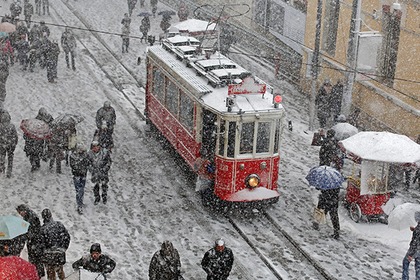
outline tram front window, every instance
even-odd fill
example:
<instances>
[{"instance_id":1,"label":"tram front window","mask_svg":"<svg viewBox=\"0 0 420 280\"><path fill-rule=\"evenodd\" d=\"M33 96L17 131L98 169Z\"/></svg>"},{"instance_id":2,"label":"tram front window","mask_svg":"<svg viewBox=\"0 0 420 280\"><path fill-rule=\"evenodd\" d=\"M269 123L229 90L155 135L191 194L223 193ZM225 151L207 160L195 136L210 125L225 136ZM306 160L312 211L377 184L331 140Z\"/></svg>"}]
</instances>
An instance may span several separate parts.
<instances>
[{"instance_id":1,"label":"tram front window","mask_svg":"<svg viewBox=\"0 0 420 280\"><path fill-rule=\"evenodd\" d=\"M253 123L244 123L242 124L242 128L240 142L240 154L246 154L251 153L253 152L254 128L255 123L251 122Z\"/></svg>"},{"instance_id":2,"label":"tram front window","mask_svg":"<svg viewBox=\"0 0 420 280\"><path fill-rule=\"evenodd\" d=\"M269 122L259 122L258 125L257 139L256 148L256 153L269 153L270 137L271 123Z\"/></svg>"}]
</instances>

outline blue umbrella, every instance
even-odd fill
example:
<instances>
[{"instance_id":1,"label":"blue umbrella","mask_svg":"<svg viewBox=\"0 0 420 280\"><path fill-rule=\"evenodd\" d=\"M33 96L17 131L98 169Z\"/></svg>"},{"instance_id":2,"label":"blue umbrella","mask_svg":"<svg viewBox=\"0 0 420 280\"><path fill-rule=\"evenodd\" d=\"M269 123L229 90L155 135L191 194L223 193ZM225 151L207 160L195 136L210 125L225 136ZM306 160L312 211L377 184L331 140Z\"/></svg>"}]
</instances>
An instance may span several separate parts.
<instances>
[{"instance_id":1,"label":"blue umbrella","mask_svg":"<svg viewBox=\"0 0 420 280\"><path fill-rule=\"evenodd\" d=\"M5 38L9 36L9 34L5 32L0 32L0 38Z\"/></svg>"},{"instance_id":2,"label":"blue umbrella","mask_svg":"<svg viewBox=\"0 0 420 280\"><path fill-rule=\"evenodd\" d=\"M338 170L332 167L323 165L324 166L313 167L309 172L306 178L310 185L318 189L322 190L339 188L344 181L343 177Z\"/></svg>"},{"instance_id":3,"label":"blue umbrella","mask_svg":"<svg viewBox=\"0 0 420 280\"><path fill-rule=\"evenodd\" d=\"M9 240L14 238L20 235L27 233L30 223L20 218L16 217L12 215L9 215L5 216L1 216L0 219L0 240Z\"/></svg>"},{"instance_id":4,"label":"blue umbrella","mask_svg":"<svg viewBox=\"0 0 420 280\"><path fill-rule=\"evenodd\" d=\"M138 16L145 17L149 17L153 15L152 13L148 12L142 12L137 15Z\"/></svg>"}]
</instances>

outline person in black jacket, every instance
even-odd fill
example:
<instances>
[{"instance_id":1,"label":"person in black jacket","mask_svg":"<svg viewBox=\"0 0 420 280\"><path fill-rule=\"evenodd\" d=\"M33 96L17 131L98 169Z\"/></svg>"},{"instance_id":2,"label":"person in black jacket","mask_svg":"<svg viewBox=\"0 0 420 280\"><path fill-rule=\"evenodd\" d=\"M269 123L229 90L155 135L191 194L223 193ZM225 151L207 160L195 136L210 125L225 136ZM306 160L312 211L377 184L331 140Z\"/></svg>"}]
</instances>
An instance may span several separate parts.
<instances>
[{"instance_id":1,"label":"person in black jacket","mask_svg":"<svg viewBox=\"0 0 420 280\"><path fill-rule=\"evenodd\" d=\"M327 123L328 118L331 116L331 97L332 85L330 79L325 79L317 94L315 102L317 109L317 115L319 122L321 128L325 128Z\"/></svg>"},{"instance_id":2,"label":"person in black jacket","mask_svg":"<svg viewBox=\"0 0 420 280\"><path fill-rule=\"evenodd\" d=\"M8 158L7 173L6 177L10 178L12 173L14 154L15 149L18 142L18 137L15 125L10 122L11 120L10 114L6 111L0 114L0 173L5 171L5 163L6 153Z\"/></svg>"},{"instance_id":3,"label":"person in black jacket","mask_svg":"<svg viewBox=\"0 0 420 280\"><path fill-rule=\"evenodd\" d=\"M335 132L333 129L329 129L331 130L328 130L325 138L323 136L321 147L319 153L319 164L320 166L324 165L329 166L333 165L333 167L340 171L341 167L341 160L338 155L339 149L338 145L338 141L335 138Z\"/></svg>"},{"instance_id":4,"label":"person in black jacket","mask_svg":"<svg viewBox=\"0 0 420 280\"><path fill-rule=\"evenodd\" d=\"M321 194L319 195L318 208L324 210L325 215L330 214L331 221L334 229L334 234L331 236L335 239L339 239L339 234L340 228L338 212L339 196L340 188L336 188L332 189L321 190ZM313 221L313 227L315 230L319 230L319 224Z\"/></svg>"},{"instance_id":5,"label":"person in black jacket","mask_svg":"<svg viewBox=\"0 0 420 280\"><path fill-rule=\"evenodd\" d=\"M115 261L110 258L110 257L106 255L101 253L101 247L99 243L94 243L90 249L90 255L87 255L81 258L72 264L73 269L78 269L81 267L91 272L100 273L105 276L105 274L110 273L113 271L116 265Z\"/></svg>"},{"instance_id":6,"label":"person in black jacket","mask_svg":"<svg viewBox=\"0 0 420 280\"><path fill-rule=\"evenodd\" d=\"M111 135L113 134L115 123L116 125L116 114L114 109L111 105L110 101L105 101L103 107L102 107L97 111L96 118L96 125L99 130L105 130L109 131Z\"/></svg>"},{"instance_id":7,"label":"person in black jacket","mask_svg":"<svg viewBox=\"0 0 420 280\"><path fill-rule=\"evenodd\" d=\"M232 250L226 247L224 241L221 239L216 239L214 248L213 248L206 252L201 262L202 269L207 273L207 280L226 280L228 277L231 271L234 259L233 255Z\"/></svg>"},{"instance_id":8,"label":"person in black jacket","mask_svg":"<svg viewBox=\"0 0 420 280\"><path fill-rule=\"evenodd\" d=\"M87 154L87 149L82 143L76 144L74 152L70 155L70 166L72 170L73 178L74 186L75 184L76 194L77 209L79 214L83 214L83 203L84 189L86 182L86 176L91 164Z\"/></svg>"},{"instance_id":9,"label":"person in black jacket","mask_svg":"<svg viewBox=\"0 0 420 280\"><path fill-rule=\"evenodd\" d=\"M54 280L57 278L55 276L56 272L59 279L61 280L65 279L65 274L63 268L65 261L65 252L68 248L70 243L70 236L67 230L61 222L53 220L51 211L48 209L44 209L42 212L43 224L41 227L41 234L43 242L44 248L44 252L43 252L47 275L47 280ZM64 258L57 258L57 256L50 257L49 254L52 254L52 251L59 251L63 254L59 254Z\"/></svg>"},{"instance_id":10,"label":"person in black jacket","mask_svg":"<svg viewBox=\"0 0 420 280\"><path fill-rule=\"evenodd\" d=\"M408 280L409 278L409 267L411 260L415 260L416 279L419 279L420 275L420 212L415 212L414 218L417 223L417 227L410 227L410 230L413 231L412 238L410 244L410 246L403 260L402 273L402 280Z\"/></svg>"},{"instance_id":11,"label":"person in black jacket","mask_svg":"<svg viewBox=\"0 0 420 280\"><path fill-rule=\"evenodd\" d=\"M88 157L90 162L91 181L95 184L94 187L94 193L95 199L94 203L95 205L99 203L101 198L100 193L100 188L102 185L102 200L105 205L107 202L107 194L109 178L108 173L110 169L112 162L111 156L109 151L101 147L98 141L93 141L91 145L91 149L88 153Z\"/></svg>"},{"instance_id":12,"label":"person in black jacket","mask_svg":"<svg viewBox=\"0 0 420 280\"><path fill-rule=\"evenodd\" d=\"M27 205L21 203L16 209L18 213L22 216L24 220L30 223L27 234L28 241L27 242L28 256L29 262L35 265L39 276L41 278L45 275L44 266L42 261L43 247L42 237L40 231L41 226L40 221L36 213L30 209Z\"/></svg>"}]
</instances>

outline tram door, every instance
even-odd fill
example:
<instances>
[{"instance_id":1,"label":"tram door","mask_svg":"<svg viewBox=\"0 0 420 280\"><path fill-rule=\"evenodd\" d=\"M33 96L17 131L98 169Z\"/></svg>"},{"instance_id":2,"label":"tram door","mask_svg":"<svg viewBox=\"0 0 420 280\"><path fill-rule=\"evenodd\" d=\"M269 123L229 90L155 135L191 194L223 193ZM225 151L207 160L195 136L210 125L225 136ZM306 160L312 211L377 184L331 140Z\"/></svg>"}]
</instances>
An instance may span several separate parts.
<instances>
[{"instance_id":1,"label":"tram door","mask_svg":"<svg viewBox=\"0 0 420 280\"><path fill-rule=\"evenodd\" d=\"M207 110L203 110L203 125L202 134L201 157L209 160L214 164L214 160L217 135L217 115Z\"/></svg>"}]
</instances>

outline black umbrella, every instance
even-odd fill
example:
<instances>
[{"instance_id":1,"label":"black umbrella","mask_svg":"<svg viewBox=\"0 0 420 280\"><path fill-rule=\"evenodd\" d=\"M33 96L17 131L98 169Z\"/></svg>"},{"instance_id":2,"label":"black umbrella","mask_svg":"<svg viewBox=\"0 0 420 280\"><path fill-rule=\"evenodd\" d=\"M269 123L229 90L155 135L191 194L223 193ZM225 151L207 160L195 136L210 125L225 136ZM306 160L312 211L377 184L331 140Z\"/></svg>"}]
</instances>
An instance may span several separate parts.
<instances>
[{"instance_id":1,"label":"black umbrella","mask_svg":"<svg viewBox=\"0 0 420 280\"><path fill-rule=\"evenodd\" d=\"M55 119L53 121L51 124L52 126L57 127L68 128L72 128L76 126L76 124L77 124L84 120L84 118L80 116L69 114L63 114L61 115Z\"/></svg>"},{"instance_id":2,"label":"black umbrella","mask_svg":"<svg viewBox=\"0 0 420 280\"><path fill-rule=\"evenodd\" d=\"M168 16L175 15L176 13L174 11L170 10L163 10L165 11L161 11L157 14L159 15L163 15Z\"/></svg>"},{"instance_id":3,"label":"black umbrella","mask_svg":"<svg viewBox=\"0 0 420 280\"><path fill-rule=\"evenodd\" d=\"M148 12L142 12L137 15L138 16L144 17L148 17L152 16L152 13Z\"/></svg>"}]
</instances>

